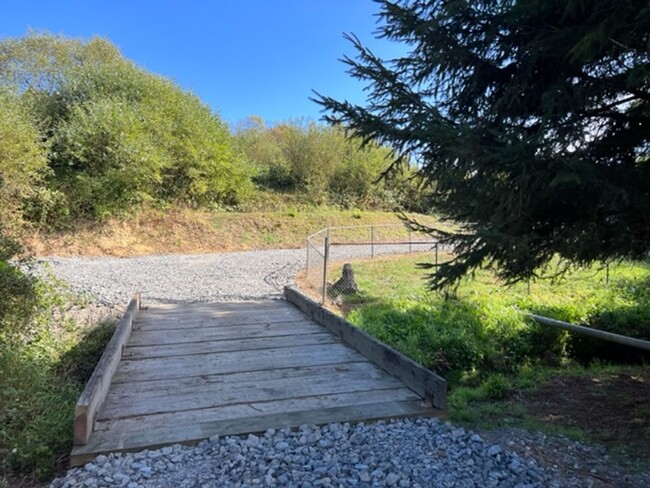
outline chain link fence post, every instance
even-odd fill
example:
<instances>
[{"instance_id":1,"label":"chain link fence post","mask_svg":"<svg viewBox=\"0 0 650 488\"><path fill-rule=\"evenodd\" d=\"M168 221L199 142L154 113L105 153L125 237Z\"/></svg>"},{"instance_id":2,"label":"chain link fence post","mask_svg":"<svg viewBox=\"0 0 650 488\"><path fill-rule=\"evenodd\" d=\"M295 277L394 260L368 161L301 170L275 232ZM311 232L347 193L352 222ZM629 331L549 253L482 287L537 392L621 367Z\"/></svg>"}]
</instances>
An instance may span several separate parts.
<instances>
[{"instance_id":1,"label":"chain link fence post","mask_svg":"<svg viewBox=\"0 0 650 488\"><path fill-rule=\"evenodd\" d=\"M323 271L322 292L322 296L321 305L325 304L327 293L327 275L329 255L329 228L324 242L324 258Z\"/></svg>"}]
</instances>

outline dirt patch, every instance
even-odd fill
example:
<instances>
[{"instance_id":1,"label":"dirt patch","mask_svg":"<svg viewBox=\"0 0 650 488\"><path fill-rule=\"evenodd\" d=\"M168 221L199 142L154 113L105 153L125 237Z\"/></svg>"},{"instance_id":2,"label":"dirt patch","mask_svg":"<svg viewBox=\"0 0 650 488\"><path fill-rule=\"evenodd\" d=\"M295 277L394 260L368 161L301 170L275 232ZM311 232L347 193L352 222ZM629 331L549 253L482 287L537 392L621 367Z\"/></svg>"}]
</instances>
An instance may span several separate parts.
<instances>
[{"instance_id":1,"label":"dirt patch","mask_svg":"<svg viewBox=\"0 0 650 488\"><path fill-rule=\"evenodd\" d=\"M650 459L650 369L627 371L616 373L602 373L586 376L566 376L554 377L534 391L522 394L521 402L528 414L541 421L562 426L578 428L586 433L588 437L616 451L644 459Z\"/></svg>"},{"instance_id":2,"label":"dirt patch","mask_svg":"<svg viewBox=\"0 0 650 488\"><path fill-rule=\"evenodd\" d=\"M77 222L71 230L50 232L31 230L18 237L28 252L36 256L104 256L127 257L155 254L225 252L258 249L298 248L304 246L306 236L328 226L341 226L379 224L401 224L396 214L387 212L360 212L313 208L303 211L229 212L210 212L184 208L171 209L166 211L144 208L124 218L113 217L101 222ZM423 223L431 223L436 220L431 217L419 216Z\"/></svg>"}]
</instances>

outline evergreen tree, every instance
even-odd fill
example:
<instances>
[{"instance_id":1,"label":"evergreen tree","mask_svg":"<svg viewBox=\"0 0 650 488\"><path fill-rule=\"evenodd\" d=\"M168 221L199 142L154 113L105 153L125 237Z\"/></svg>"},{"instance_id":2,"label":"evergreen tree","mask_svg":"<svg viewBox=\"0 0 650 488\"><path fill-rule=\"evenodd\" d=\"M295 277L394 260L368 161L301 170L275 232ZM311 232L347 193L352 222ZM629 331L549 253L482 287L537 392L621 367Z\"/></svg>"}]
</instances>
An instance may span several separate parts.
<instances>
[{"instance_id":1,"label":"evergreen tree","mask_svg":"<svg viewBox=\"0 0 650 488\"><path fill-rule=\"evenodd\" d=\"M497 267L502 278L510 282L534 276L558 254L564 263L585 264L600 260L644 257L650 249L650 9L647 0L381 0L379 37L404 44L409 52L398 59L382 60L350 35L358 56L344 59L352 76L368 83L367 106L359 106L318 94L316 101L328 110L327 121L342 124L365 140L390 144L397 154L411 154L420 164L419 174L425 187L435 188L434 206L443 217L459 225L454 233L430 228L426 231L455 247L456 259L437 268L430 281L432 288L447 287L475 268L486 265Z\"/></svg>"}]
</instances>

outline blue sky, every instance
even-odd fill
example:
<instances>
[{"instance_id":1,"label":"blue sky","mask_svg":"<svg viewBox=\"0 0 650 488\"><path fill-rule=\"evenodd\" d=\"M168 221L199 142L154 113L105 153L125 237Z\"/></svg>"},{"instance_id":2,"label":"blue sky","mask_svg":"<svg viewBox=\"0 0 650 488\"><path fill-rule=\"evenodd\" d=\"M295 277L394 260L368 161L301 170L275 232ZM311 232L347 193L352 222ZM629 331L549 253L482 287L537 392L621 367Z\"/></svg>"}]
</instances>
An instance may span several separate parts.
<instances>
[{"instance_id":1,"label":"blue sky","mask_svg":"<svg viewBox=\"0 0 650 488\"><path fill-rule=\"evenodd\" d=\"M327 95L356 102L364 101L362 84L345 74L345 65L338 60L345 54L354 55L352 45L343 39L343 33L354 33L378 54L387 57L395 56L400 48L387 42L374 39L378 6L370 0L288 0L140 1L136 0L72 1L15 1L4 3L0 20L0 38L23 36L29 28L83 39L95 35L107 37L118 46L124 55L146 69L168 77L197 95L233 125L248 115L259 115L270 123L297 117L320 118L319 107L308 99L313 89Z\"/></svg>"}]
</instances>

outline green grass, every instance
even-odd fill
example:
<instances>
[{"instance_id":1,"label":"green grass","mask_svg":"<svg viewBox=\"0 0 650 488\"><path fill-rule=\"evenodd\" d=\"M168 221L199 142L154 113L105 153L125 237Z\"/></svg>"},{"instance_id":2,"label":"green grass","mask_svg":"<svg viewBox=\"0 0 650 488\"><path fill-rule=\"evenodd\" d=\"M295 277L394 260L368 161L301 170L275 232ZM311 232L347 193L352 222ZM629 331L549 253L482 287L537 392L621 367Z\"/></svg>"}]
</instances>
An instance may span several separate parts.
<instances>
[{"instance_id":1,"label":"green grass","mask_svg":"<svg viewBox=\"0 0 650 488\"><path fill-rule=\"evenodd\" d=\"M418 262L431 261L434 257L421 254L355 263L354 271L361 292L345 299L345 308L350 321L428 367L445 374L453 385L474 374L496 371L508 373L529 361L544 360L554 365L569 357L588 362L591 358L616 359L629 356L629 350L609 344L570 335L566 332L539 325L524 316L528 311L566 321L585 324L636 337L650 339L650 266L645 263L624 263L611 267L609 284L605 284L605 270L597 267L575 270L559 281L539 280L530 284L522 283L507 287L499 283L491 272L483 270L464 280L452 298L427 291L424 272L415 268Z\"/></svg>"},{"instance_id":2,"label":"green grass","mask_svg":"<svg viewBox=\"0 0 650 488\"><path fill-rule=\"evenodd\" d=\"M106 322L93 327L82 327L61 314L67 309L71 296L61 295L51 287L39 284L40 312L33 321L30 329L26 334L17 336L6 331L0 338L0 461L0 487L4 478L10 476L14 479L29 478L47 480L66 463L72 444L72 428L75 403L113 331L114 323ZM5 479L5 484L12 485Z\"/></svg>"}]
</instances>

